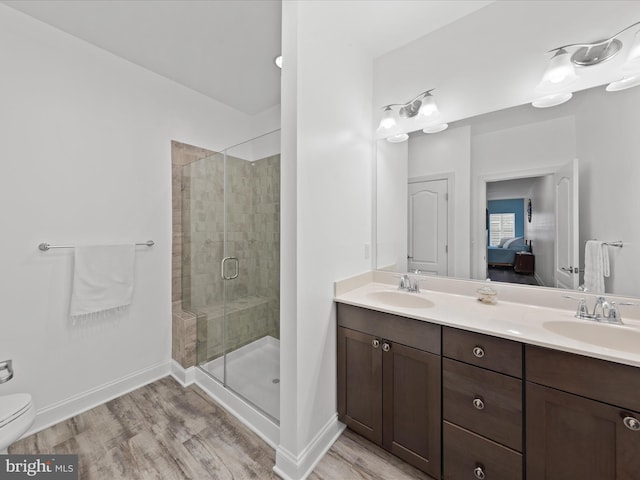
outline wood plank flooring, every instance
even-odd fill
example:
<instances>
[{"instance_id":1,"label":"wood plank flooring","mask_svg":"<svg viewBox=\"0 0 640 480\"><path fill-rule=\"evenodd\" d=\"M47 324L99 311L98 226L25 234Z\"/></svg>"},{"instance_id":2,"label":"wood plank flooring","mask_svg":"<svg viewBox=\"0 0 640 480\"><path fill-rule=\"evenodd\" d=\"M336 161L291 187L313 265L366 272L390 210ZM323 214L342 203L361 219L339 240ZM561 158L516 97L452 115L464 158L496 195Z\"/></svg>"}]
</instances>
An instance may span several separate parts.
<instances>
[{"instance_id":1,"label":"wood plank flooring","mask_svg":"<svg viewBox=\"0 0 640 480\"><path fill-rule=\"evenodd\" d=\"M528 274L523 274L515 272L511 266L507 267L499 266L490 266L487 273L489 278L493 281L505 282L510 283L530 285L539 285L539 284L534 275Z\"/></svg>"},{"instance_id":2,"label":"wood plank flooring","mask_svg":"<svg viewBox=\"0 0 640 480\"><path fill-rule=\"evenodd\" d=\"M272 470L275 454L272 448L216 403L197 386L183 387L170 376L157 381L19 441L11 446L10 453L36 454L79 454L79 479L84 480L163 480L168 479L221 480L278 479ZM389 480L419 479L430 480L428 476L353 433L347 430L332 447L308 478L312 480Z\"/></svg>"}]
</instances>

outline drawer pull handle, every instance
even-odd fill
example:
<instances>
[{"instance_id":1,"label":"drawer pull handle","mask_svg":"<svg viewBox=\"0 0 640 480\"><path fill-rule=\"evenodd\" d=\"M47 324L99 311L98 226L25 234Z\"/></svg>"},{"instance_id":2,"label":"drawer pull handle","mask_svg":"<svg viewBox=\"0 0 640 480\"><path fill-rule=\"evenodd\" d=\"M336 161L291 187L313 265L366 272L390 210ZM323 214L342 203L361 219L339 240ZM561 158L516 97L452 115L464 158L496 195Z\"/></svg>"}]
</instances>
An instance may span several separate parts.
<instances>
[{"instance_id":1,"label":"drawer pull handle","mask_svg":"<svg viewBox=\"0 0 640 480\"><path fill-rule=\"evenodd\" d=\"M473 471L475 477L480 480L484 480L485 478L485 474L482 465L477 465L475 469Z\"/></svg>"},{"instance_id":2,"label":"drawer pull handle","mask_svg":"<svg viewBox=\"0 0 640 480\"><path fill-rule=\"evenodd\" d=\"M372 343L373 348L378 348L380 345L380 341L378 339L374 339L373 338Z\"/></svg>"},{"instance_id":3,"label":"drawer pull handle","mask_svg":"<svg viewBox=\"0 0 640 480\"><path fill-rule=\"evenodd\" d=\"M382 346L382 350L385 352L389 352L391 348L390 344L385 342Z\"/></svg>"},{"instance_id":4,"label":"drawer pull handle","mask_svg":"<svg viewBox=\"0 0 640 480\"><path fill-rule=\"evenodd\" d=\"M639 431L640 429L640 421L639 421L635 418L631 416L625 416L623 420L624 425L629 429L633 431Z\"/></svg>"},{"instance_id":5,"label":"drawer pull handle","mask_svg":"<svg viewBox=\"0 0 640 480\"><path fill-rule=\"evenodd\" d=\"M475 357L480 358L484 357L485 353L484 349L480 346L475 346L473 349L473 353Z\"/></svg>"},{"instance_id":6,"label":"drawer pull handle","mask_svg":"<svg viewBox=\"0 0 640 480\"><path fill-rule=\"evenodd\" d=\"M485 407L485 405L483 401L480 397L477 397L473 399L473 406L478 410L483 410Z\"/></svg>"}]
</instances>

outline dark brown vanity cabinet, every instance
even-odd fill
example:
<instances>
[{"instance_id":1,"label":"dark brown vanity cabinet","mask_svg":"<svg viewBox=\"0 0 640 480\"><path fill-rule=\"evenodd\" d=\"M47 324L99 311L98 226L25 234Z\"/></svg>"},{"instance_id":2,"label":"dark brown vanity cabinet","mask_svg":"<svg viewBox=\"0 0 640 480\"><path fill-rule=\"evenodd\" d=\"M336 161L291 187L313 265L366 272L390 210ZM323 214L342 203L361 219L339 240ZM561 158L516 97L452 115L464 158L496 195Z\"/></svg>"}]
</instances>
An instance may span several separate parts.
<instances>
[{"instance_id":1,"label":"dark brown vanity cabinet","mask_svg":"<svg viewBox=\"0 0 640 480\"><path fill-rule=\"evenodd\" d=\"M338 410L339 420L358 433L383 447L404 460L436 478L441 478L441 384L440 327L429 323L338 303L338 347L337 370L338 382Z\"/></svg>"},{"instance_id":2,"label":"dark brown vanity cabinet","mask_svg":"<svg viewBox=\"0 0 640 480\"><path fill-rule=\"evenodd\" d=\"M526 422L527 480L636 480L640 478L640 397L640 369L588 357L539 347L526 346Z\"/></svg>"},{"instance_id":3,"label":"dark brown vanity cabinet","mask_svg":"<svg viewBox=\"0 0 640 480\"><path fill-rule=\"evenodd\" d=\"M523 478L523 460L522 343L466 331L445 327L443 333L443 470L445 480L472 479L518 480Z\"/></svg>"},{"instance_id":4,"label":"dark brown vanity cabinet","mask_svg":"<svg viewBox=\"0 0 640 480\"><path fill-rule=\"evenodd\" d=\"M338 303L338 418L352 429L437 479L456 480L640 480L640 368L453 328Z\"/></svg>"}]
</instances>

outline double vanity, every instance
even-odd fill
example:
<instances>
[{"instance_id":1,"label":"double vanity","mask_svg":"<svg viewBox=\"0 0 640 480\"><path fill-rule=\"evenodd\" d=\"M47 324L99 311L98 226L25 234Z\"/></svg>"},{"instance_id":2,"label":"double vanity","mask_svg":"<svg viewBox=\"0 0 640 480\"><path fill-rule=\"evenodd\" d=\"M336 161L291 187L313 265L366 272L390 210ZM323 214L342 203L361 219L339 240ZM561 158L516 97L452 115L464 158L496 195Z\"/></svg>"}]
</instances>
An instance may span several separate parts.
<instances>
[{"instance_id":1,"label":"double vanity","mask_svg":"<svg viewBox=\"0 0 640 480\"><path fill-rule=\"evenodd\" d=\"M623 319L626 325L603 325L576 317L559 291L532 294L526 287L499 284L497 304L479 303L473 293L481 283L427 277L422 283L422 292L412 293L397 290L398 279L386 272L374 272L336 284L337 320L338 411L340 422L436 479L537 480L627 480L640 479L640 322L636 319ZM533 306L524 302L526 298L539 298L543 305Z\"/></svg>"}]
</instances>

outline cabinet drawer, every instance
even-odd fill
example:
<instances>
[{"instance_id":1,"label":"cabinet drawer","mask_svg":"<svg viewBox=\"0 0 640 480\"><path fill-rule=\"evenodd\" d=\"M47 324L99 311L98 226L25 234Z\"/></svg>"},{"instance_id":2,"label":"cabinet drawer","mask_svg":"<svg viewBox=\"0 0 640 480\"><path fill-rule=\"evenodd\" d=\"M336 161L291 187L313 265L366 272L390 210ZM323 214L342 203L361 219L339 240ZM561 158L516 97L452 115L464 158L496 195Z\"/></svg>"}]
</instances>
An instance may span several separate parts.
<instances>
[{"instance_id":1,"label":"cabinet drawer","mask_svg":"<svg viewBox=\"0 0 640 480\"><path fill-rule=\"evenodd\" d=\"M556 388L565 391L636 411L640 411L640 368L560 351L527 345L526 350L526 373L528 381Z\"/></svg>"},{"instance_id":2,"label":"cabinet drawer","mask_svg":"<svg viewBox=\"0 0 640 480\"><path fill-rule=\"evenodd\" d=\"M448 359L443 359L443 418L447 420L518 451L522 451L522 380Z\"/></svg>"},{"instance_id":3,"label":"cabinet drawer","mask_svg":"<svg viewBox=\"0 0 640 480\"><path fill-rule=\"evenodd\" d=\"M523 466L521 454L448 422L443 422L443 429L443 467L445 480L471 480L476 478L490 480L521 480L523 476Z\"/></svg>"},{"instance_id":4,"label":"cabinet drawer","mask_svg":"<svg viewBox=\"0 0 640 480\"><path fill-rule=\"evenodd\" d=\"M460 361L517 377L522 379L522 343L467 331L446 327L443 330L443 355Z\"/></svg>"},{"instance_id":5,"label":"cabinet drawer","mask_svg":"<svg viewBox=\"0 0 640 480\"><path fill-rule=\"evenodd\" d=\"M441 326L422 321L385 313L345 304L337 303L337 317L338 325L372 335L379 338L402 344L435 354L441 354Z\"/></svg>"}]
</instances>

